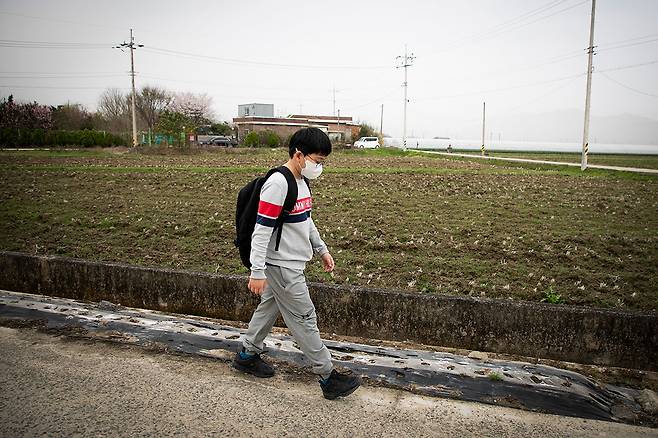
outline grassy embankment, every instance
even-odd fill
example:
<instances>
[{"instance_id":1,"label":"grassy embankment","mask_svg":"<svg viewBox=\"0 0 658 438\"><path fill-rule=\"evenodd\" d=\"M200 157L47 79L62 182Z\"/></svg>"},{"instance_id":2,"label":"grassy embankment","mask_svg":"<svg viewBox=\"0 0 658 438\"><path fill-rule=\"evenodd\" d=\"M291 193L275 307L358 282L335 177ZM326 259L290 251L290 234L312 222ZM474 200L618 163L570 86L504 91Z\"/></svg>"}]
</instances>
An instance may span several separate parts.
<instances>
[{"instance_id":1,"label":"grassy embankment","mask_svg":"<svg viewBox=\"0 0 658 438\"><path fill-rule=\"evenodd\" d=\"M466 294L476 296L648 310L658 310L658 178L621 172L587 171L557 167L456 159L387 150L371 151L347 151L332 153L325 174L314 184L314 218L338 263L333 275L323 273L318 263L309 264L308 280L402 289L422 293ZM224 273L244 273L232 244L235 195L240 187L256 175L286 159L284 150L237 150L168 154L85 150L0 152L0 249Z\"/></svg>"}]
</instances>

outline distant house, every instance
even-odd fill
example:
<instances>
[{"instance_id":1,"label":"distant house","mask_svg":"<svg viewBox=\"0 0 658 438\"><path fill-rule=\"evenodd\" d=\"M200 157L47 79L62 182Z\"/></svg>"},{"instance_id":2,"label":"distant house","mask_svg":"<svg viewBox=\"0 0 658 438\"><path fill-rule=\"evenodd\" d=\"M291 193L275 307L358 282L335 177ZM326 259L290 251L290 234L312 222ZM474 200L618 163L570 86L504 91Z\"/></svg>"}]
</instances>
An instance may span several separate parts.
<instances>
[{"instance_id":1,"label":"distant house","mask_svg":"<svg viewBox=\"0 0 658 438\"><path fill-rule=\"evenodd\" d=\"M285 117L273 117L273 104L268 115L259 115L265 113L262 108L256 116L250 112L258 109L258 105L266 106L268 104L247 104L238 106L239 117L232 119L237 132L237 138L240 142L251 132L270 130L276 133L284 139L303 127L316 127L326 132L332 141L351 142L355 140L359 133L360 126L354 123L351 117L343 116L339 118L335 116L301 115L296 114Z\"/></svg>"}]
</instances>

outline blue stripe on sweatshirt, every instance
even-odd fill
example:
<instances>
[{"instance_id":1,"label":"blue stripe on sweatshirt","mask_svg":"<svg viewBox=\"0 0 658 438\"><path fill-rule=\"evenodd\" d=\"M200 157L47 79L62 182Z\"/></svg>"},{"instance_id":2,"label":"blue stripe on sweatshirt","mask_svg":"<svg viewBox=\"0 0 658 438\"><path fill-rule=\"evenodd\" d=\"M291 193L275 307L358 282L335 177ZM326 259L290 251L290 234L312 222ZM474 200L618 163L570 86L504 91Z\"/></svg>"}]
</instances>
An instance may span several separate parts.
<instances>
[{"instance_id":1,"label":"blue stripe on sweatshirt","mask_svg":"<svg viewBox=\"0 0 658 438\"><path fill-rule=\"evenodd\" d=\"M307 211L302 213L288 216L285 221L285 223L297 223L306 221L310 216L310 211Z\"/></svg>"},{"instance_id":2,"label":"blue stripe on sweatshirt","mask_svg":"<svg viewBox=\"0 0 658 438\"><path fill-rule=\"evenodd\" d=\"M264 216L258 215L257 214L257 218L256 223L262 225L273 228L275 225L276 220Z\"/></svg>"},{"instance_id":3,"label":"blue stripe on sweatshirt","mask_svg":"<svg viewBox=\"0 0 658 438\"><path fill-rule=\"evenodd\" d=\"M309 219L310 215L310 211L294 215L291 215L286 218L285 223L298 223L303 222ZM256 223L262 225L269 227L274 227L276 220L261 215L257 215Z\"/></svg>"}]
</instances>

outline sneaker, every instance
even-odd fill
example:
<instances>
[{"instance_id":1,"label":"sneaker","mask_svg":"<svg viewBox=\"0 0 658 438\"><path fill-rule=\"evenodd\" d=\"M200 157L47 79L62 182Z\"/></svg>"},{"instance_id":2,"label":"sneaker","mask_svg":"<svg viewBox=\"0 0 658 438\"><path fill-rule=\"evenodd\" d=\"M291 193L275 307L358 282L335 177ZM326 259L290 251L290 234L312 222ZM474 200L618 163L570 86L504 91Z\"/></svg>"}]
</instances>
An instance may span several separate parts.
<instances>
[{"instance_id":1,"label":"sneaker","mask_svg":"<svg viewBox=\"0 0 658 438\"><path fill-rule=\"evenodd\" d=\"M248 358L244 359L240 353L243 352L247 353L244 348L241 351L237 352L232 364L233 368L246 373L262 378L268 378L274 376L275 372L274 368L268 363L261 359L260 354L253 354Z\"/></svg>"},{"instance_id":2,"label":"sneaker","mask_svg":"<svg viewBox=\"0 0 658 438\"><path fill-rule=\"evenodd\" d=\"M344 397L351 394L360 386L361 382L360 378L351 374L341 374L334 369L331 373L330 377L325 380L320 380L320 384L323 394L326 399L332 400L338 397Z\"/></svg>"}]
</instances>

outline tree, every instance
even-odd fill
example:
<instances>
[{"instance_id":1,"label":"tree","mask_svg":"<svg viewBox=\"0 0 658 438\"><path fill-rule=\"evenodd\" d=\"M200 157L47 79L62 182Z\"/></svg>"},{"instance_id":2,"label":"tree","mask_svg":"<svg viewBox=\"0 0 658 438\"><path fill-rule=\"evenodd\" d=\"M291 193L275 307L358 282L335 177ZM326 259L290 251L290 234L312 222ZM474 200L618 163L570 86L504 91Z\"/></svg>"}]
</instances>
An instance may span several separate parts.
<instances>
[{"instance_id":1,"label":"tree","mask_svg":"<svg viewBox=\"0 0 658 438\"><path fill-rule=\"evenodd\" d=\"M53 107L52 112L53 125L54 129L74 130L87 129L93 129L96 127L94 123L94 116L87 111L81 104L66 104Z\"/></svg>"},{"instance_id":2,"label":"tree","mask_svg":"<svg viewBox=\"0 0 658 438\"><path fill-rule=\"evenodd\" d=\"M50 129L52 126L52 111L50 107L36 103L38 102L19 104L15 102L11 94L7 99L0 102L0 127L14 129Z\"/></svg>"},{"instance_id":3,"label":"tree","mask_svg":"<svg viewBox=\"0 0 658 438\"><path fill-rule=\"evenodd\" d=\"M170 92L164 89L152 86L144 86L136 96L136 108L139 114L144 121L148 129L153 130L156 125L161 114L166 110L167 110L174 100L174 95Z\"/></svg>"},{"instance_id":4,"label":"tree","mask_svg":"<svg viewBox=\"0 0 658 438\"><path fill-rule=\"evenodd\" d=\"M361 122L360 125L359 133L359 137L377 137L378 133L376 129L371 125L365 122Z\"/></svg>"},{"instance_id":5,"label":"tree","mask_svg":"<svg viewBox=\"0 0 658 438\"><path fill-rule=\"evenodd\" d=\"M231 125L226 122L219 122L217 123L205 124L198 127L196 133L200 135L221 135L228 136L233 134L233 129Z\"/></svg>"},{"instance_id":6,"label":"tree","mask_svg":"<svg viewBox=\"0 0 658 438\"><path fill-rule=\"evenodd\" d=\"M190 124L191 122L186 115L176 111L165 110L160 116L157 124L155 128L157 132L169 135L176 136L183 132L190 132Z\"/></svg>"},{"instance_id":7,"label":"tree","mask_svg":"<svg viewBox=\"0 0 658 438\"><path fill-rule=\"evenodd\" d=\"M171 111L183 114L187 117L189 126L188 127L195 131L200 126L210 124L214 117L211 107L212 103L212 98L205 94L196 94L188 92L176 93L170 108Z\"/></svg>"},{"instance_id":8,"label":"tree","mask_svg":"<svg viewBox=\"0 0 658 438\"><path fill-rule=\"evenodd\" d=\"M225 122L220 122L218 123L213 123L210 125L210 129L213 134L218 135L230 135L233 133L233 129L229 123Z\"/></svg>"},{"instance_id":9,"label":"tree","mask_svg":"<svg viewBox=\"0 0 658 438\"><path fill-rule=\"evenodd\" d=\"M102 93L99 99L98 110L105 121L107 129L113 132L117 132L124 133L130 131L130 103L129 96L118 89L114 88L109 88Z\"/></svg>"}]
</instances>

